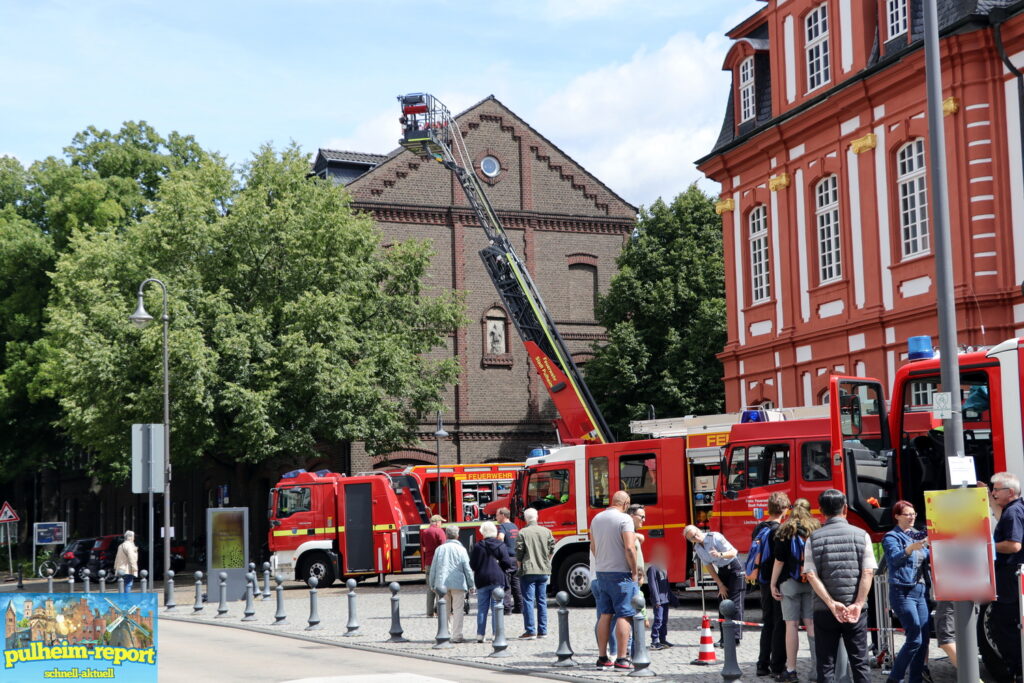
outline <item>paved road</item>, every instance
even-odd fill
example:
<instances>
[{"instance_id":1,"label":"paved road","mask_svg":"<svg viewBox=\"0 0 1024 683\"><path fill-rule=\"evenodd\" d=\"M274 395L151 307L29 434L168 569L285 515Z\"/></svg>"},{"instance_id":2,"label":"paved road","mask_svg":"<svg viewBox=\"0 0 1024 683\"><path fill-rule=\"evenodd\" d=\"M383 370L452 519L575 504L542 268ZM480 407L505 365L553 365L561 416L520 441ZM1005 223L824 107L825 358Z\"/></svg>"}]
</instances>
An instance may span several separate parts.
<instances>
[{"instance_id":1,"label":"paved road","mask_svg":"<svg viewBox=\"0 0 1024 683\"><path fill-rule=\"evenodd\" d=\"M163 683L192 683L215 680L219 683L251 683L292 681L315 682L365 682L439 683L449 681L511 682L537 681L525 676L386 654L373 653L287 637L196 622L191 623L162 619L159 628L159 680Z\"/></svg>"}]
</instances>

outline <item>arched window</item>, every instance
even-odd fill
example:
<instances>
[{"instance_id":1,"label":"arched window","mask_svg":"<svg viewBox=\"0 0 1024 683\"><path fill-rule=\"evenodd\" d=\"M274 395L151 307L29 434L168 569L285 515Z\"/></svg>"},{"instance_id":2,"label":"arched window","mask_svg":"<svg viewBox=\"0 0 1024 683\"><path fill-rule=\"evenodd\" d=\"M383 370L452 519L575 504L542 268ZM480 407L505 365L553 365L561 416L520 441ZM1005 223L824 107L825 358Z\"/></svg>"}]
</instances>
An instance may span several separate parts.
<instances>
[{"instance_id":1,"label":"arched window","mask_svg":"<svg viewBox=\"0 0 1024 683\"><path fill-rule=\"evenodd\" d=\"M756 304L769 300L771 294L770 289L770 271L769 267L767 211L765 205L759 205L753 209L749 215L749 236L750 266L752 290L752 302Z\"/></svg>"},{"instance_id":2,"label":"arched window","mask_svg":"<svg viewBox=\"0 0 1024 683\"><path fill-rule=\"evenodd\" d=\"M841 249L839 215L838 183L836 175L832 175L818 182L816 189L816 217L819 258L819 277L822 284L840 279L842 275L841 268Z\"/></svg>"},{"instance_id":3,"label":"arched window","mask_svg":"<svg viewBox=\"0 0 1024 683\"><path fill-rule=\"evenodd\" d=\"M928 253L930 248L928 223L926 177L924 142L922 138L918 138L901 147L897 153L897 168L902 254L906 258Z\"/></svg>"},{"instance_id":4,"label":"arched window","mask_svg":"<svg viewBox=\"0 0 1024 683\"><path fill-rule=\"evenodd\" d=\"M752 56L747 58L740 64L739 71L740 117L740 121L743 122L753 119L756 113L755 96L755 80L754 59Z\"/></svg>"}]
</instances>

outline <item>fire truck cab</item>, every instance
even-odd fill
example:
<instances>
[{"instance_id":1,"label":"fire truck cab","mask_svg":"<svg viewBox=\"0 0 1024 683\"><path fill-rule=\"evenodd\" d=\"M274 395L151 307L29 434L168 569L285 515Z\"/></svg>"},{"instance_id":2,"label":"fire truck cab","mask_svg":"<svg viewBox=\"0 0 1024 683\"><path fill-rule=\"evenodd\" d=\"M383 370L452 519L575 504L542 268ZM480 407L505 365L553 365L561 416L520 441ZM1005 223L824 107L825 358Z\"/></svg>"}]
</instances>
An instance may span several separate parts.
<instances>
[{"instance_id":1,"label":"fire truck cab","mask_svg":"<svg viewBox=\"0 0 1024 683\"><path fill-rule=\"evenodd\" d=\"M352 476L327 471L309 472L301 469L286 473L269 494L268 509L270 528L268 541L274 571L293 572L296 580L305 581L316 576L321 587L329 586L339 577L363 577L369 575L420 571L419 536L420 526L428 521L416 478L405 475L391 476L381 472Z\"/></svg>"}]
</instances>

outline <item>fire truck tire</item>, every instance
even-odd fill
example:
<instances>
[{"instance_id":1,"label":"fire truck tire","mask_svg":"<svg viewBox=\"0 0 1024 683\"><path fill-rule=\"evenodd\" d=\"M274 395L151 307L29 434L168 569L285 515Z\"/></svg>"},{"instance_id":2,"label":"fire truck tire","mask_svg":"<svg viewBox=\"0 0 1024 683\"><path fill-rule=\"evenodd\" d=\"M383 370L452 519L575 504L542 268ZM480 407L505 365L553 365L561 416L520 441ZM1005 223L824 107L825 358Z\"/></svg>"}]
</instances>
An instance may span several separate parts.
<instances>
[{"instance_id":1,"label":"fire truck tire","mask_svg":"<svg viewBox=\"0 0 1024 683\"><path fill-rule=\"evenodd\" d=\"M987 604L981 604L979 608L979 612L977 620L977 640L983 664L992 678L997 681L1009 681L1013 679L1005 665L992 636L992 628Z\"/></svg>"},{"instance_id":2,"label":"fire truck tire","mask_svg":"<svg viewBox=\"0 0 1024 683\"><path fill-rule=\"evenodd\" d=\"M305 554L300 561L298 566L296 579L304 583L308 583L309 578L316 577L318 581L318 588L326 588L330 586L334 583L335 579L333 567L327 554L320 552L311 552Z\"/></svg>"},{"instance_id":3,"label":"fire truck tire","mask_svg":"<svg viewBox=\"0 0 1024 683\"><path fill-rule=\"evenodd\" d=\"M568 556L560 563L557 576L556 591L566 591L569 597L569 604L573 606L591 606L595 604L590 585L590 577L589 556L587 552L577 552Z\"/></svg>"}]
</instances>

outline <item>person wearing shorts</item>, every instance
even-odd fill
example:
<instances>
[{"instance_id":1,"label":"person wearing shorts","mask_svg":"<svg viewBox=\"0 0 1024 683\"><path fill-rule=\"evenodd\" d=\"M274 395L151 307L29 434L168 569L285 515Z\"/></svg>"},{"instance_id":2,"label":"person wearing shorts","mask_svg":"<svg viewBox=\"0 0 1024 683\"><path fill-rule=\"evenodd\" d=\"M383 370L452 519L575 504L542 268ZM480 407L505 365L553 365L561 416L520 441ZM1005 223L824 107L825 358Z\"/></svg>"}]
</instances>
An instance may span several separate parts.
<instances>
[{"instance_id":1,"label":"person wearing shorts","mask_svg":"<svg viewBox=\"0 0 1024 683\"><path fill-rule=\"evenodd\" d=\"M820 524L810 511L810 502L804 498L799 498L791 505L790 516L775 533L773 553L774 561L771 583L772 596L781 601L781 611L786 627L786 670L776 680L792 683L797 680L796 665L799 648L799 626L802 621L808 634L813 672L817 670L814 638L812 590L809 583L792 578L803 564L803 557L793 557L793 536L797 535L805 540Z\"/></svg>"},{"instance_id":2,"label":"person wearing shorts","mask_svg":"<svg viewBox=\"0 0 1024 683\"><path fill-rule=\"evenodd\" d=\"M592 519L590 533L590 549L593 556L596 580L592 586L599 616L597 637L599 653L597 667L601 669L612 668L623 670L633 669L627 650L631 627L630 620L635 613L631 601L636 591L638 576L634 522L626 512L630 502L629 494L624 491L617 491L612 496L610 506ZM611 629L615 629L617 650L614 663L608 655L608 642Z\"/></svg>"},{"instance_id":3,"label":"person wearing shorts","mask_svg":"<svg viewBox=\"0 0 1024 683\"><path fill-rule=\"evenodd\" d=\"M955 637L954 603L950 601L936 601L934 612L934 631L938 645L948 656L951 664L956 668L957 660Z\"/></svg>"}]
</instances>

